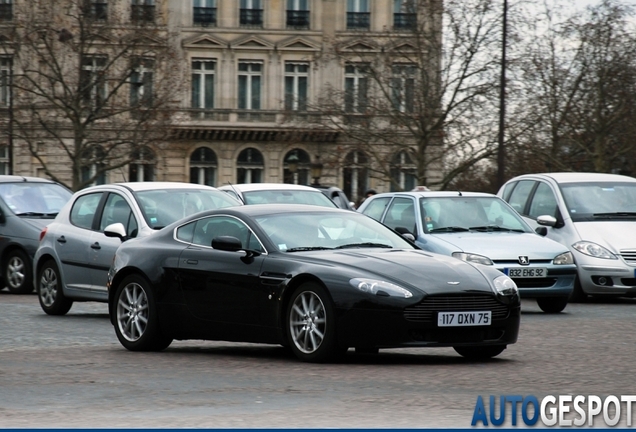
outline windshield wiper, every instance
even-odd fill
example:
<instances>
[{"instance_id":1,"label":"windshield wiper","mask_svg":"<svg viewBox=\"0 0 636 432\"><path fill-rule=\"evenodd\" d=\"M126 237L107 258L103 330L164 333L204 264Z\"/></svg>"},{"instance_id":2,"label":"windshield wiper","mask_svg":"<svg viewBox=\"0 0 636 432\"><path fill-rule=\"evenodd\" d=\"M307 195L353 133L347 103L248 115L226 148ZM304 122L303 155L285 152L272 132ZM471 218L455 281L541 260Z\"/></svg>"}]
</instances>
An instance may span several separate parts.
<instances>
[{"instance_id":1,"label":"windshield wiper","mask_svg":"<svg viewBox=\"0 0 636 432\"><path fill-rule=\"evenodd\" d=\"M601 218L622 217L636 217L636 212L609 212L607 213L595 213L594 212L593 217L597 218Z\"/></svg>"},{"instance_id":2,"label":"windshield wiper","mask_svg":"<svg viewBox=\"0 0 636 432\"><path fill-rule=\"evenodd\" d=\"M321 250L331 250L334 248L326 247L317 246L313 247L297 247L291 248L286 250L286 252L308 251Z\"/></svg>"},{"instance_id":3,"label":"windshield wiper","mask_svg":"<svg viewBox=\"0 0 636 432\"><path fill-rule=\"evenodd\" d=\"M393 248L393 246L384 244L382 243L365 242L361 243L356 243L346 244L335 247L335 249L356 248L374 247L383 248Z\"/></svg>"},{"instance_id":4,"label":"windshield wiper","mask_svg":"<svg viewBox=\"0 0 636 432\"><path fill-rule=\"evenodd\" d=\"M470 230L481 231L495 231L516 232L525 232L523 231L524 230L507 228L496 225L488 225L484 226L469 227Z\"/></svg>"},{"instance_id":5,"label":"windshield wiper","mask_svg":"<svg viewBox=\"0 0 636 432\"><path fill-rule=\"evenodd\" d=\"M16 216L43 216L47 215L47 214L39 212L23 212L21 213L17 213Z\"/></svg>"},{"instance_id":6,"label":"windshield wiper","mask_svg":"<svg viewBox=\"0 0 636 432\"><path fill-rule=\"evenodd\" d=\"M463 232L468 231L468 229L463 227L455 226L450 226L448 227L435 228L433 229L428 231L429 233L438 232Z\"/></svg>"}]
</instances>

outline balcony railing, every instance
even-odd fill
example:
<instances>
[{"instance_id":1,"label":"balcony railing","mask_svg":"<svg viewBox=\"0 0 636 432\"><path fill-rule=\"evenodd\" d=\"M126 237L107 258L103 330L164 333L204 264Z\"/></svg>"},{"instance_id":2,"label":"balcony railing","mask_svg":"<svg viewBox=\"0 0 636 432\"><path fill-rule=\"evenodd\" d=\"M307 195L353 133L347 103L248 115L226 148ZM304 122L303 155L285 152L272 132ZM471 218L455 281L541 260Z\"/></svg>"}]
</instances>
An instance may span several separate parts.
<instances>
[{"instance_id":1,"label":"balcony railing","mask_svg":"<svg viewBox=\"0 0 636 432\"><path fill-rule=\"evenodd\" d=\"M217 22L217 8L198 7L194 7L193 12L193 21L195 25L208 26L215 26Z\"/></svg>"},{"instance_id":2,"label":"balcony railing","mask_svg":"<svg viewBox=\"0 0 636 432\"><path fill-rule=\"evenodd\" d=\"M347 12L347 29L362 30L368 30L370 27L370 12Z\"/></svg>"},{"instance_id":3,"label":"balcony railing","mask_svg":"<svg viewBox=\"0 0 636 432\"><path fill-rule=\"evenodd\" d=\"M107 3L91 3L86 5L86 16L90 19L97 21L106 21L108 14Z\"/></svg>"},{"instance_id":4,"label":"balcony railing","mask_svg":"<svg viewBox=\"0 0 636 432\"><path fill-rule=\"evenodd\" d=\"M0 21L11 21L13 18L13 5L11 4L0 4Z\"/></svg>"},{"instance_id":5,"label":"balcony railing","mask_svg":"<svg viewBox=\"0 0 636 432\"><path fill-rule=\"evenodd\" d=\"M132 5L131 14L131 20L137 22L154 22L155 18L155 5Z\"/></svg>"},{"instance_id":6,"label":"balcony railing","mask_svg":"<svg viewBox=\"0 0 636 432\"><path fill-rule=\"evenodd\" d=\"M240 25L247 27L262 27L263 21L263 9L240 9Z\"/></svg>"},{"instance_id":7,"label":"balcony railing","mask_svg":"<svg viewBox=\"0 0 636 432\"><path fill-rule=\"evenodd\" d=\"M415 30L417 23L416 14L412 13L394 13L394 30Z\"/></svg>"},{"instance_id":8,"label":"balcony railing","mask_svg":"<svg viewBox=\"0 0 636 432\"><path fill-rule=\"evenodd\" d=\"M291 10L287 10L287 17L286 24L287 28L300 29L308 29L310 25L310 11Z\"/></svg>"}]
</instances>

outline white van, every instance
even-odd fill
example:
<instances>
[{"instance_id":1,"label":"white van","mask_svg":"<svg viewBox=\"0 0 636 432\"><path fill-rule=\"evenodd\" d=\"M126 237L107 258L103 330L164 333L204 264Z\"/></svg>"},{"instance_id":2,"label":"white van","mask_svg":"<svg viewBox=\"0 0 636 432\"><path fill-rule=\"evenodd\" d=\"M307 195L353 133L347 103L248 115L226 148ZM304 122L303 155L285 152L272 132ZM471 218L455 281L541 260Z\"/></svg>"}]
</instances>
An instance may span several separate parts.
<instances>
[{"instance_id":1,"label":"white van","mask_svg":"<svg viewBox=\"0 0 636 432\"><path fill-rule=\"evenodd\" d=\"M572 253L579 272L572 299L581 300L590 295L636 296L636 178L614 174L565 172L561 173L527 174L515 177L502 186L498 194L522 215L526 221L540 233L567 246Z\"/></svg>"}]
</instances>

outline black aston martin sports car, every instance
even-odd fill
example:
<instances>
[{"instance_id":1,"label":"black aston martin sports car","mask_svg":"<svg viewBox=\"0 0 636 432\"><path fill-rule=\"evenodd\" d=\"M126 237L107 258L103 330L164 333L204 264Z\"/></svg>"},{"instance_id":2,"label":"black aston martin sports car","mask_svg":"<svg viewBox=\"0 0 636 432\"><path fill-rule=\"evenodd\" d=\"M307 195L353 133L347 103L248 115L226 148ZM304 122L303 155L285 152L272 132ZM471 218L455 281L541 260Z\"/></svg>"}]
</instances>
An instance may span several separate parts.
<instances>
[{"instance_id":1,"label":"black aston martin sports car","mask_svg":"<svg viewBox=\"0 0 636 432\"><path fill-rule=\"evenodd\" d=\"M123 346L132 351L164 350L174 340L196 339L253 342L288 346L300 360L316 362L327 361L345 353L349 347L372 353L384 348L409 347L453 347L462 356L478 359L494 357L517 340L520 320L520 301L516 285L510 278L493 268L423 251L399 234L367 216L351 211L312 206L265 204L256 206L233 207L197 213L144 238L126 240L124 228L116 225L108 234L122 239L108 277L110 319Z\"/></svg>"}]
</instances>

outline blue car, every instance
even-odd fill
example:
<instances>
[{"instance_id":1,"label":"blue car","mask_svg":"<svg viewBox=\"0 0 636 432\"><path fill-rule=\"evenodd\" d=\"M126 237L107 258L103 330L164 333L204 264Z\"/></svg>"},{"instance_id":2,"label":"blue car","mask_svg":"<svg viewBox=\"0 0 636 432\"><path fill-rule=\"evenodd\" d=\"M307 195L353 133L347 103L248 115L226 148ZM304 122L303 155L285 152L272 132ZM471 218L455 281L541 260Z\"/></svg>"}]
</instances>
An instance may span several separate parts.
<instances>
[{"instance_id":1,"label":"blue car","mask_svg":"<svg viewBox=\"0 0 636 432\"><path fill-rule=\"evenodd\" d=\"M470 262L492 266L510 277L517 285L522 298L535 298L543 312L556 313L564 311L574 287L577 271L571 252L563 245L538 234L521 218L519 214L502 199L494 195L485 193L424 191L420 192L398 192L377 194L365 200L358 211L377 220L414 241L420 247L427 251L448 255Z\"/></svg>"}]
</instances>

